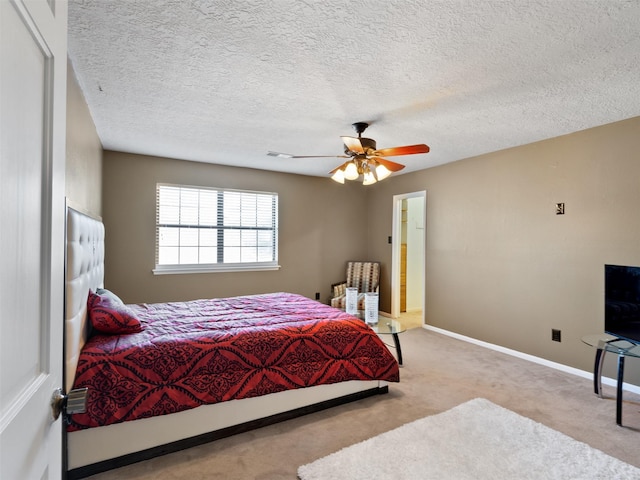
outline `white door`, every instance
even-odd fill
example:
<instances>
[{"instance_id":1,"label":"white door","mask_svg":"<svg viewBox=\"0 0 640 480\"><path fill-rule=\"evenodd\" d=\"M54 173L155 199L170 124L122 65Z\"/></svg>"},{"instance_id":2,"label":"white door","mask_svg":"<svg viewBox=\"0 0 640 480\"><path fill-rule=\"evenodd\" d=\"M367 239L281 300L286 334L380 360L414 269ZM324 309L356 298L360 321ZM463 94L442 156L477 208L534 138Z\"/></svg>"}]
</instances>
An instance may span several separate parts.
<instances>
[{"instance_id":1,"label":"white door","mask_svg":"<svg viewBox=\"0 0 640 480\"><path fill-rule=\"evenodd\" d=\"M59 479L62 475L62 419L53 422L50 405L53 390L62 386L62 345L64 277L64 204L66 85L66 2L51 0L0 0L0 476L1 480Z\"/></svg>"}]
</instances>

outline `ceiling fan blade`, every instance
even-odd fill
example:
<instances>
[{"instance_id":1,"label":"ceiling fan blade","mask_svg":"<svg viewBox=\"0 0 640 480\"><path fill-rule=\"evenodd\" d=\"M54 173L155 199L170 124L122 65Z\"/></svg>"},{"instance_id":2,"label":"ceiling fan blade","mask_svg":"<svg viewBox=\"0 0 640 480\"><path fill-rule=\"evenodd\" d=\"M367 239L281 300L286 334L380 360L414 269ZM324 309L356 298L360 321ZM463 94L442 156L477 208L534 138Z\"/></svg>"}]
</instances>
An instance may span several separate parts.
<instances>
[{"instance_id":1,"label":"ceiling fan blade","mask_svg":"<svg viewBox=\"0 0 640 480\"><path fill-rule=\"evenodd\" d=\"M415 154L419 154L428 153L430 150L429 146L422 144L415 145L396 147L378 150L372 153L376 155L385 156L395 156Z\"/></svg>"},{"instance_id":2,"label":"ceiling fan blade","mask_svg":"<svg viewBox=\"0 0 640 480\"><path fill-rule=\"evenodd\" d=\"M280 158L296 158L294 159L301 158L350 158L344 155L314 155L306 156L294 155L285 153L268 151L267 155L270 156Z\"/></svg>"},{"instance_id":3,"label":"ceiling fan blade","mask_svg":"<svg viewBox=\"0 0 640 480\"><path fill-rule=\"evenodd\" d=\"M386 159L378 156L372 156L374 157L369 157L369 158L386 167L389 171L394 172L401 170L406 166Z\"/></svg>"},{"instance_id":4,"label":"ceiling fan blade","mask_svg":"<svg viewBox=\"0 0 640 480\"><path fill-rule=\"evenodd\" d=\"M364 154L365 152L362 144L359 138L346 136L340 136L348 150L357 154Z\"/></svg>"}]
</instances>

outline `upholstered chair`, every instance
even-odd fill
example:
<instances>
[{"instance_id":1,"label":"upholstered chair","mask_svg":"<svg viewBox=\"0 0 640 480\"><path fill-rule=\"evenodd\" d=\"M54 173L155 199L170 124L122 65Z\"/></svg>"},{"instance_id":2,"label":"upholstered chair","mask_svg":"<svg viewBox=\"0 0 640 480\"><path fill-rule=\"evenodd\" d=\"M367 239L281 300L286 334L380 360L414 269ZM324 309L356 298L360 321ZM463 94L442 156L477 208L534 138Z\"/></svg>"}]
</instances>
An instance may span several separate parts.
<instances>
[{"instance_id":1,"label":"upholstered chair","mask_svg":"<svg viewBox=\"0 0 640 480\"><path fill-rule=\"evenodd\" d=\"M347 262L346 280L332 285L331 306L342 309L346 309L346 287L356 287L358 290L358 310L365 310L364 303L365 293L370 292L374 292L379 293L380 268L380 262L354 261Z\"/></svg>"}]
</instances>

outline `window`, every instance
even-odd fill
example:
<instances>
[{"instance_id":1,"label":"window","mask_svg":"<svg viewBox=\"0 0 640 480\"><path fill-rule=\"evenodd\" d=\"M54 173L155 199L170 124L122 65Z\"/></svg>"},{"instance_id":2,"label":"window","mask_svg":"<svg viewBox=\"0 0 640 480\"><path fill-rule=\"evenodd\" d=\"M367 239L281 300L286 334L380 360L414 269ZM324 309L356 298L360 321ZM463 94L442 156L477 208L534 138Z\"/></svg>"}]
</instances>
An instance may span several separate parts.
<instances>
[{"instance_id":1,"label":"window","mask_svg":"<svg viewBox=\"0 0 640 480\"><path fill-rule=\"evenodd\" d=\"M278 195L275 193L157 184L156 240L156 274L277 269L278 251Z\"/></svg>"}]
</instances>

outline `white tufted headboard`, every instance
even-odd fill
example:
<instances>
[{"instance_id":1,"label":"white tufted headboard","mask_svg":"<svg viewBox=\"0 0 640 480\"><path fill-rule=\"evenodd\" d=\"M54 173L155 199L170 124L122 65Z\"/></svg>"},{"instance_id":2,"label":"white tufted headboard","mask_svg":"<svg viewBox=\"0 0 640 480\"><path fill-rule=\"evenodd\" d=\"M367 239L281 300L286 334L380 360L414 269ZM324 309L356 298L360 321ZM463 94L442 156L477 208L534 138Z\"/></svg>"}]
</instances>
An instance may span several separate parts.
<instances>
[{"instance_id":1,"label":"white tufted headboard","mask_svg":"<svg viewBox=\"0 0 640 480\"><path fill-rule=\"evenodd\" d=\"M80 352L86 341L88 332L87 317L87 307L88 291L103 287L104 275L104 247L105 231L103 223L98 220L67 206L66 227L66 257L65 290L65 388L68 393L72 388Z\"/></svg>"}]
</instances>

